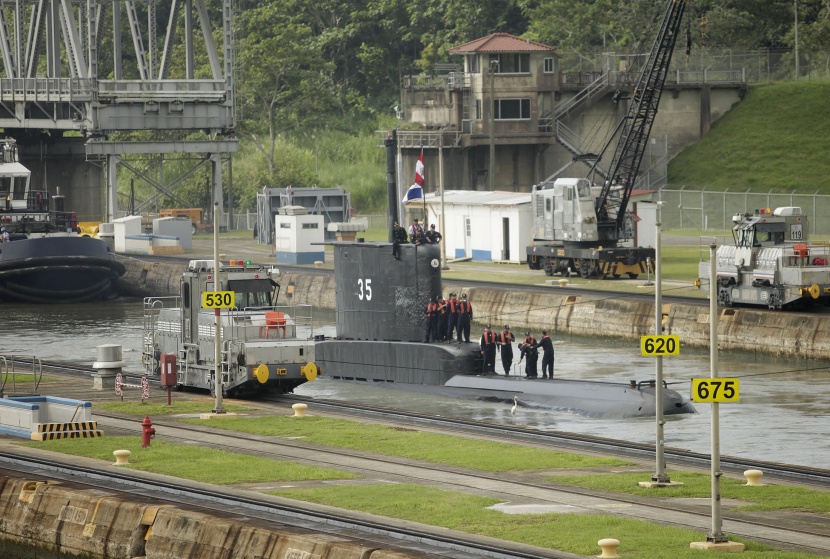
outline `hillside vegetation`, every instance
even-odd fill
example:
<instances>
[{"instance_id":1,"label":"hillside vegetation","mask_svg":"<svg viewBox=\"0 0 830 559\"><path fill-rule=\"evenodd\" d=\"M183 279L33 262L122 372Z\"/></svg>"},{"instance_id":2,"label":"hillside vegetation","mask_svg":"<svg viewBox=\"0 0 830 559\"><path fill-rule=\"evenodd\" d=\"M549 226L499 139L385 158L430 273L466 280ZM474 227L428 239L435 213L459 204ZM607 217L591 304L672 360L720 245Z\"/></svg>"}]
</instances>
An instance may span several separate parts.
<instances>
[{"instance_id":1,"label":"hillside vegetation","mask_svg":"<svg viewBox=\"0 0 830 559\"><path fill-rule=\"evenodd\" d=\"M714 124L709 132L700 142L685 149L669 163L668 180L672 187L692 187L697 189L767 192L830 193L829 171L830 135L830 81L806 82L801 81L750 87L747 96Z\"/></svg>"}]
</instances>

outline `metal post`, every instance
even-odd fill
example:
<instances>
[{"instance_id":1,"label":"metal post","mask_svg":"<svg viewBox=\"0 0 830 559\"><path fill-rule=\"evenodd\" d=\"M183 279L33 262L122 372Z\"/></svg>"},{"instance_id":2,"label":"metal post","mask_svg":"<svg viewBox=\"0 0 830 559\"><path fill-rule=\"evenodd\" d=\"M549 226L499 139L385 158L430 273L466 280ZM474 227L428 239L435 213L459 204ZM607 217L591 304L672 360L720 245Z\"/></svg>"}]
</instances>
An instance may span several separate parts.
<instances>
[{"instance_id":1,"label":"metal post","mask_svg":"<svg viewBox=\"0 0 830 559\"><path fill-rule=\"evenodd\" d=\"M798 27L798 0L794 0L794 38L795 46L794 50L795 60L795 81L799 81L799 50Z\"/></svg>"},{"instance_id":2,"label":"metal post","mask_svg":"<svg viewBox=\"0 0 830 559\"><path fill-rule=\"evenodd\" d=\"M663 387L663 381L662 356L656 356L655 410L656 414L656 472L652 477L652 482L663 483L670 483L670 478L665 472L664 448L665 444L664 438ZM655 272L655 335L663 335L662 318L661 262L661 210L659 202L657 208L654 268Z\"/></svg>"},{"instance_id":3,"label":"metal post","mask_svg":"<svg viewBox=\"0 0 830 559\"><path fill-rule=\"evenodd\" d=\"M713 402L711 410L711 502L712 516L712 530L707 536L707 542L720 543L727 542L728 538L723 534L722 529L720 481L720 453L719 430L719 406L718 402ZM718 377L718 336L717 325L718 321L717 308L717 261L716 244L712 243L710 247L710 378L714 379Z\"/></svg>"},{"instance_id":4,"label":"metal post","mask_svg":"<svg viewBox=\"0 0 830 559\"><path fill-rule=\"evenodd\" d=\"M221 332L220 309L216 307L215 312L215 380L214 384L215 398L215 406L212 412L218 414L226 413L223 407L221 365ZM221 291L220 276L219 245L219 216L220 210L219 202L215 200L213 211L214 256L214 291Z\"/></svg>"},{"instance_id":5,"label":"metal post","mask_svg":"<svg viewBox=\"0 0 830 559\"><path fill-rule=\"evenodd\" d=\"M490 144L488 178L489 180L489 190L494 191L495 155L495 139L494 135L495 117L494 77L499 65L497 58L490 60L490 113L489 140Z\"/></svg>"},{"instance_id":6,"label":"metal post","mask_svg":"<svg viewBox=\"0 0 830 559\"><path fill-rule=\"evenodd\" d=\"M448 235L445 229L445 217L444 194L444 182L443 159L443 139L441 139L441 144L439 144L439 183L440 191L441 211L440 222L441 234L444 236ZM440 247L441 270L448 270L449 268L446 261L446 242L443 238Z\"/></svg>"}]
</instances>

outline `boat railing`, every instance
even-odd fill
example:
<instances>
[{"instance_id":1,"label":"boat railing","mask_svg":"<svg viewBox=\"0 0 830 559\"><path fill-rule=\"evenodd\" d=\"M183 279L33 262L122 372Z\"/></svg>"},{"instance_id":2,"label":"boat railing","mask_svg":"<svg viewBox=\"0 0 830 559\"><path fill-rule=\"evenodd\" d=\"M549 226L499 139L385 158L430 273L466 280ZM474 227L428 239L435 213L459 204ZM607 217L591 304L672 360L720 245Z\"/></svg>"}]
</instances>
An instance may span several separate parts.
<instances>
[{"instance_id":1,"label":"boat railing","mask_svg":"<svg viewBox=\"0 0 830 559\"><path fill-rule=\"evenodd\" d=\"M298 304L289 306L247 307L243 309L230 309L227 319L224 323L223 334L231 339L243 341L267 339L313 339L313 328L312 309L311 305Z\"/></svg>"},{"instance_id":2,"label":"boat railing","mask_svg":"<svg viewBox=\"0 0 830 559\"><path fill-rule=\"evenodd\" d=\"M791 246L787 246L782 252L782 260L784 265L790 267L810 268L821 267L827 267L830 263L830 243L822 242L816 242L809 244L795 244Z\"/></svg>"},{"instance_id":3,"label":"boat railing","mask_svg":"<svg viewBox=\"0 0 830 559\"><path fill-rule=\"evenodd\" d=\"M169 296L165 297L145 297L143 303L143 333L142 350L143 360L145 364L152 364L155 350L154 343L157 327L158 318L161 311L167 308L177 308L181 306L181 297L177 296Z\"/></svg>"},{"instance_id":4,"label":"boat railing","mask_svg":"<svg viewBox=\"0 0 830 559\"><path fill-rule=\"evenodd\" d=\"M8 356L0 356L0 374L3 378L0 382L0 397L6 396L7 385L11 382L11 394L22 394L33 395L37 393L39 385L42 380L42 364L40 358L36 356L26 357L12 355ZM20 383L24 388L27 384L32 386L31 392L18 392L18 386ZM20 377L26 378L31 376L31 382L20 382Z\"/></svg>"}]
</instances>

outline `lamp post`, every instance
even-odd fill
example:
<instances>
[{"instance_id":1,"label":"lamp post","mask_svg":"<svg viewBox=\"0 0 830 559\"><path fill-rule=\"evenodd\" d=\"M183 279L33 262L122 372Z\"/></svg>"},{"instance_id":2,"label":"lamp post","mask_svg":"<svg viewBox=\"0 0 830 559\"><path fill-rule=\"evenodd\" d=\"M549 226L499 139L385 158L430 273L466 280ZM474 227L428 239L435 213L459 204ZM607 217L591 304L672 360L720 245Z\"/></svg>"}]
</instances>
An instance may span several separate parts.
<instances>
[{"instance_id":1,"label":"lamp post","mask_svg":"<svg viewBox=\"0 0 830 559\"><path fill-rule=\"evenodd\" d=\"M489 146L490 150L489 155L488 183L490 192L494 190L495 156L495 137L494 132L495 112L494 78L499 66L499 60L495 58L490 60L490 111L489 134Z\"/></svg>"}]
</instances>

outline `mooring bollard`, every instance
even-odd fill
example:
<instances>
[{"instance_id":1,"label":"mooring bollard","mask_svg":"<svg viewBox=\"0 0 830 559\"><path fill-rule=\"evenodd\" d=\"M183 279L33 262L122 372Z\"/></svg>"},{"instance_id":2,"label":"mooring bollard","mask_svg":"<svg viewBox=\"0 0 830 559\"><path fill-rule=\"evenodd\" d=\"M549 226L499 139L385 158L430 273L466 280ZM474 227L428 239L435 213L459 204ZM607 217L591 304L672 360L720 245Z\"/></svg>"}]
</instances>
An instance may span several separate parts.
<instances>
[{"instance_id":1,"label":"mooring bollard","mask_svg":"<svg viewBox=\"0 0 830 559\"><path fill-rule=\"evenodd\" d=\"M298 403L291 406L294 411L294 417L304 417L308 407L305 403Z\"/></svg>"},{"instance_id":2,"label":"mooring bollard","mask_svg":"<svg viewBox=\"0 0 830 559\"><path fill-rule=\"evenodd\" d=\"M602 554L596 557L604 559L611 559L620 557L616 552L617 549L620 543L619 540L611 538L606 538L598 541L598 545L602 550Z\"/></svg>"},{"instance_id":3,"label":"mooring bollard","mask_svg":"<svg viewBox=\"0 0 830 559\"><path fill-rule=\"evenodd\" d=\"M744 485L751 486L762 486L766 484L760 483L760 481L764 473L760 470L754 469L744 471L744 475L748 482Z\"/></svg>"},{"instance_id":4,"label":"mooring bollard","mask_svg":"<svg viewBox=\"0 0 830 559\"><path fill-rule=\"evenodd\" d=\"M117 461L112 465L125 465L129 464L128 460L132 452L128 450L117 450L112 452L115 457Z\"/></svg>"}]
</instances>

